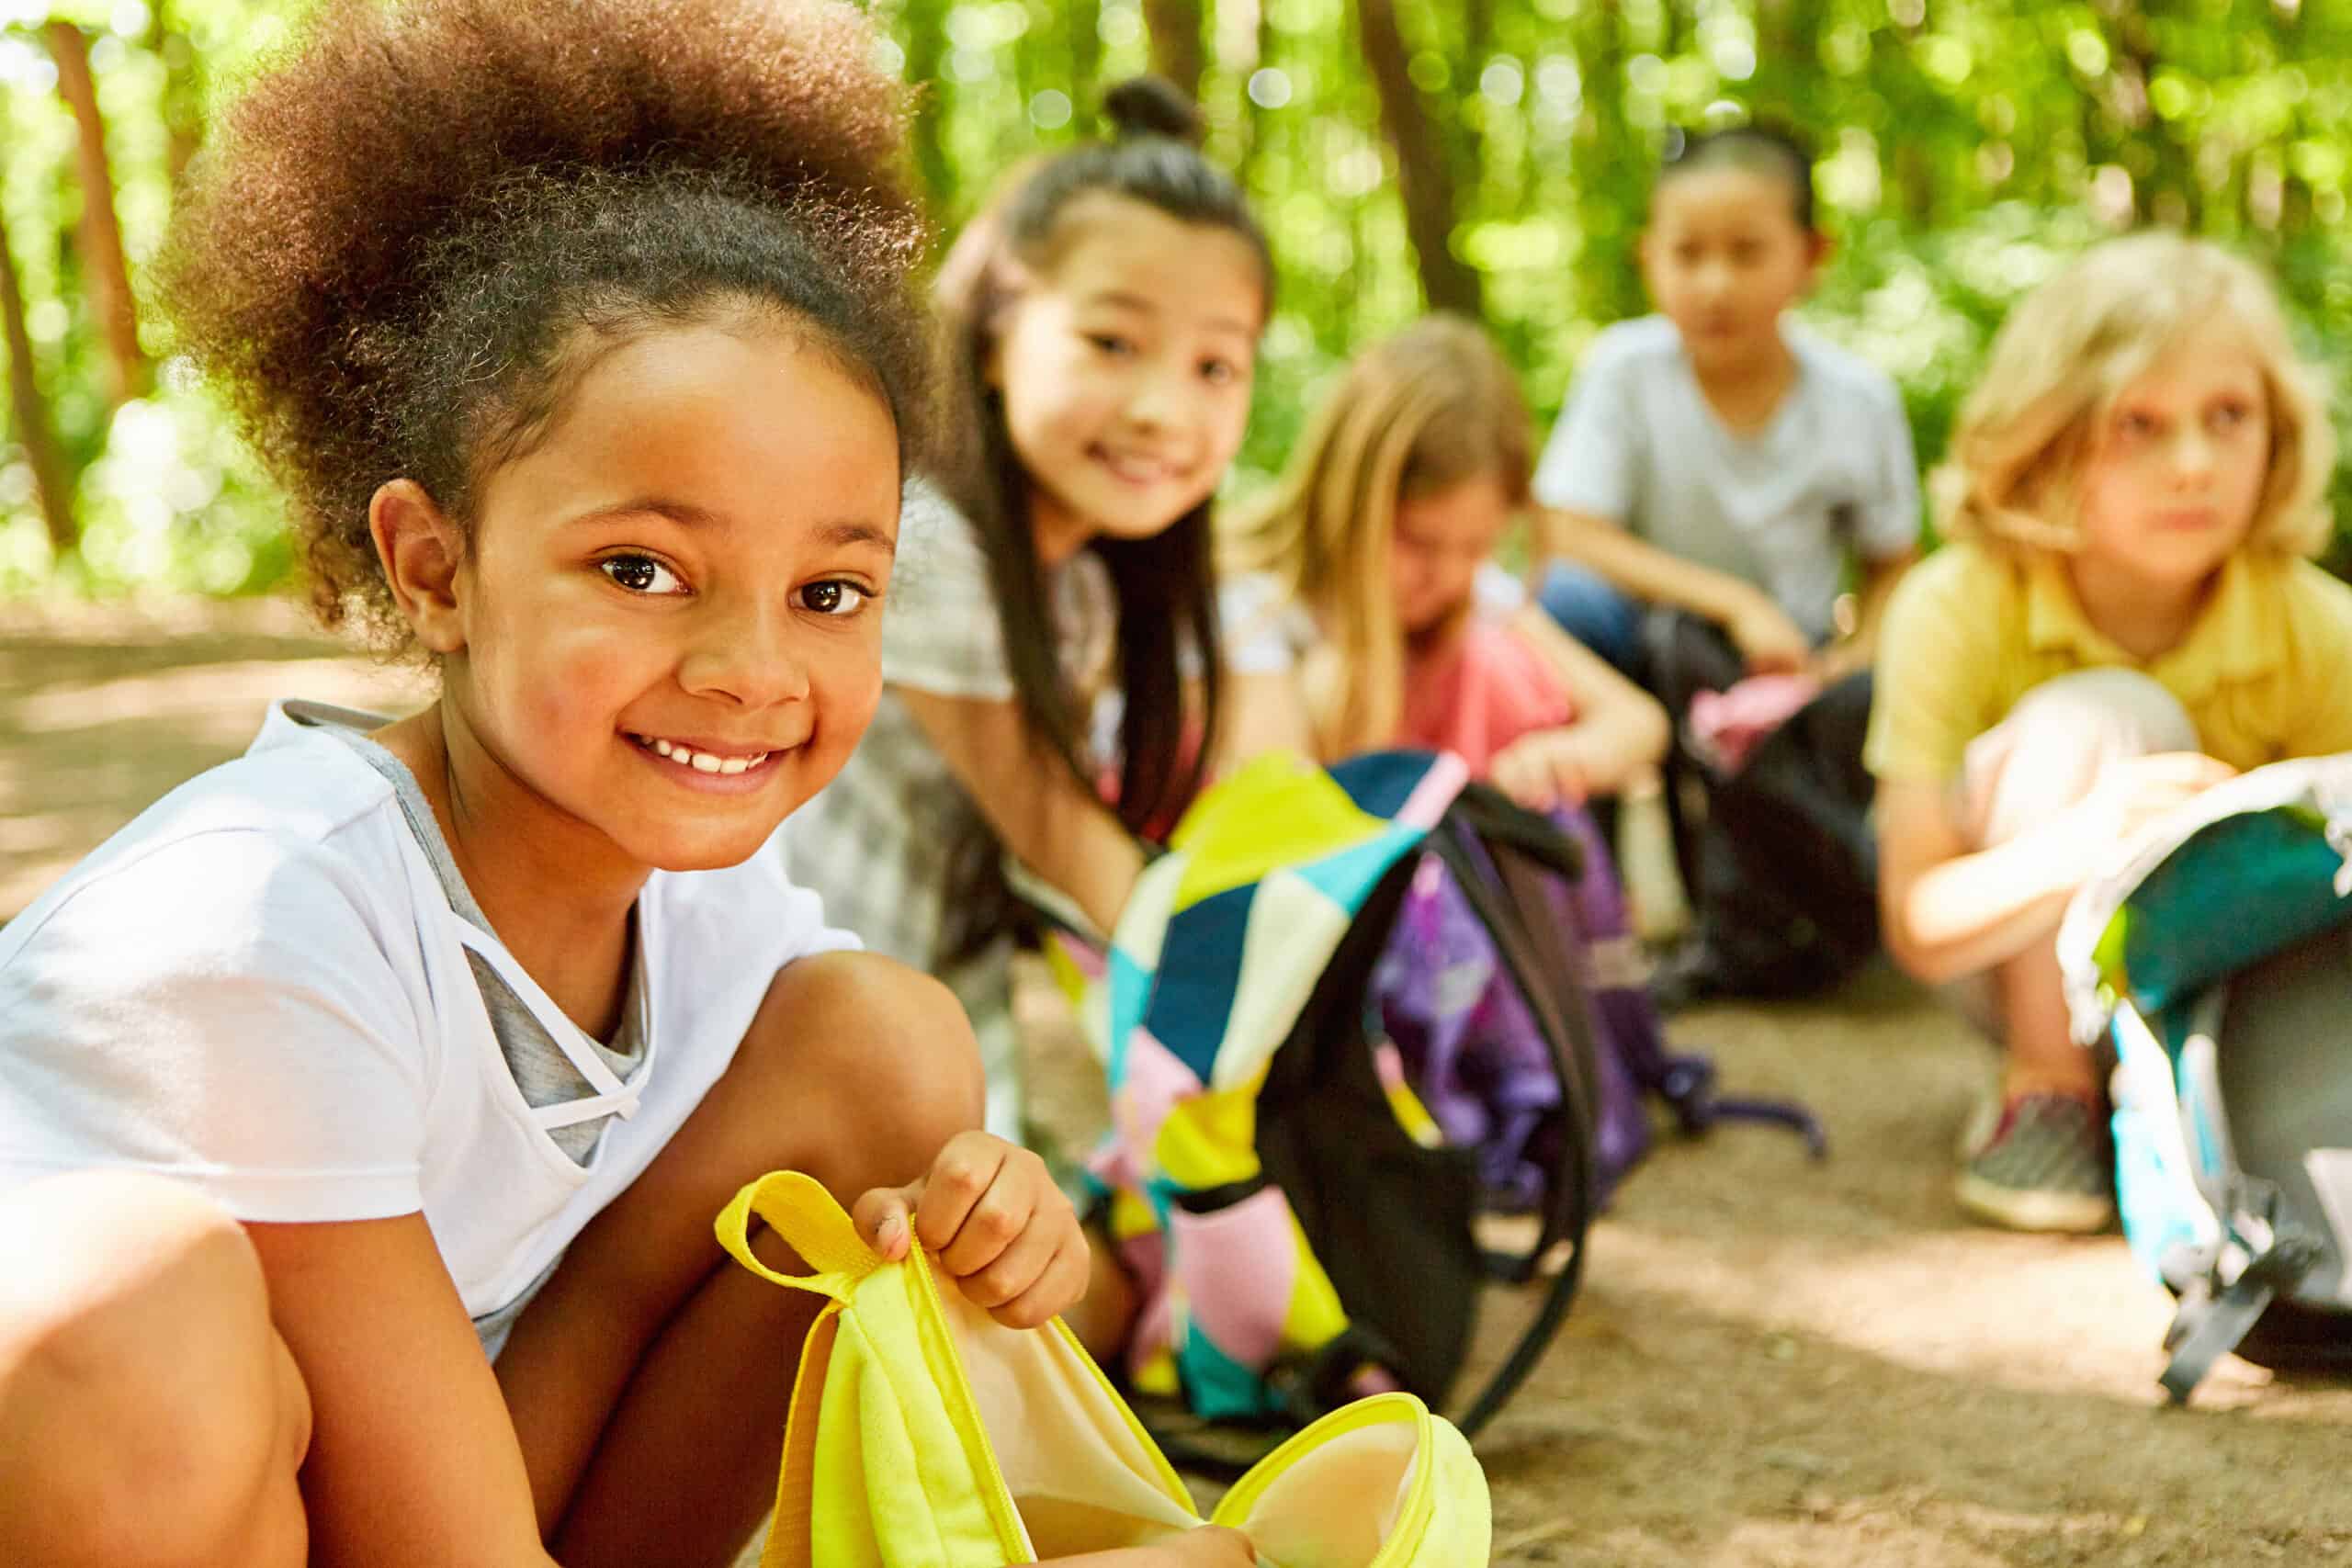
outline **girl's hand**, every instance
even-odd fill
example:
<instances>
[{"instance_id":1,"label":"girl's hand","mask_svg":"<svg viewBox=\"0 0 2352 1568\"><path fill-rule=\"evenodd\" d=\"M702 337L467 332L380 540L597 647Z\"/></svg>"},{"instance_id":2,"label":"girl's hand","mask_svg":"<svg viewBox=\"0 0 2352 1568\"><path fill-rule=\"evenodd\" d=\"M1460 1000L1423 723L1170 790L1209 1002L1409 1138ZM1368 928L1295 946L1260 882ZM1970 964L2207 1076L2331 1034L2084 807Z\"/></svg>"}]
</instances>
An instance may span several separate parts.
<instances>
[{"instance_id":1,"label":"girl's hand","mask_svg":"<svg viewBox=\"0 0 2352 1568\"><path fill-rule=\"evenodd\" d=\"M1035 1328L1079 1302L1089 1280L1090 1250L1074 1210L1036 1155L980 1131L961 1133L941 1150L926 1177L903 1188L872 1190L858 1199L851 1213L857 1228L887 1260L905 1257L910 1224L938 1267L956 1280L966 1296L1008 1327Z\"/></svg>"},{"instance_id":2,"label":"girl's hand","mask_svg":"<svg viewBox=\"0 0 2352 1568\"><path fill-rule=\"evenodd\" d=\"M1609 776L1605 760L1595 754L1595 738L1574 727L1530 732L1496 753L1489 763L1490 781L1519 805L1532 811L1547 812L1562 806L1580 805L1592 792L1596 780Z\"/></svg>"},{"instance_id":3,"label":"girl's hand","mask_svg":"<svg viewBox=\"0 0 2352 1568\"><path fill-rule=\"evenodd\" d=\"M1747 597L1722 624L1724 632L1744 658L1751 673L1792 672L1807 669L1813 657L1810 640L1774 600L1759 592Z\"/></svg>"},{"instance_id":4,"label":"girl's hand","mask_svg":"<svg viewBox=\"0 0 2352 1568\"><path fill-rule=\"evenodd\" d=\"M2065 837L2103 866L2118 846L2128 842L2204 792L2236 776L2236 770L2216 759L2190 751L2142 756L2112 763L2103 769L2090 791L2064 815Z\"/></svg>"}]
</instances>

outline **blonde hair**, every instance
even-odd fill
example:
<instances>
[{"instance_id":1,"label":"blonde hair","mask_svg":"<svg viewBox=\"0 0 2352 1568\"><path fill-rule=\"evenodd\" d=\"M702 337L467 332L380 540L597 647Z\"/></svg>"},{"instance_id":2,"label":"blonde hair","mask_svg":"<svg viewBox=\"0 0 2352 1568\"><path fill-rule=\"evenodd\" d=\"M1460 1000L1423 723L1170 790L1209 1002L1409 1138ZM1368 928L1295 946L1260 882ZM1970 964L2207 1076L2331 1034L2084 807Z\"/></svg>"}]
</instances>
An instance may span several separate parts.
<instances>
[{"instance_id":1,"label":"blonde hair","mask_svg":"<svg viewBox=\"0 0 2352 1568\"><path fill-rule=\"evenodd\" d=\"M1301 674L1319 753L1329 758L1390 743L1402 719L1405 636L1395 609L1391 551L1398 501L1435 496L1479 478L1494 478L1515 507L1526 502L1532 476L1533 433L1517 378L1483 330L1465 319L1433 315L1357 356L1312 419L1279 482L1261 503L1239 513L1222 540L1221 570L1264 573L1277 581L1288 601L1306 608L1324 632L1324 644Z\"/></svg>"},{"instance_id":2,"label":"blonde hair","mask_svg":"<svg viewBox=\"0 0 2352 1568\"><path fill-rule=\"evenodd\" d=\"M2013 310L1996 337L1988 366L1962 409L1948 460L1930 480L1939 525L1946 536L2060 552L2080 548L2077 484L2116 397L2188 333L2221 320L2231 321L2257 364L2267 397L2271 440L2268 471L2247 540L2247 547L2310 556L2324 547L2332 525L2322 497L2335 457L2321 378L2296 355L2273 289L2258 268L2212 243L2163 232L2146 232L2102 243L2073 263Z\"/></svg>"}]
</instances>

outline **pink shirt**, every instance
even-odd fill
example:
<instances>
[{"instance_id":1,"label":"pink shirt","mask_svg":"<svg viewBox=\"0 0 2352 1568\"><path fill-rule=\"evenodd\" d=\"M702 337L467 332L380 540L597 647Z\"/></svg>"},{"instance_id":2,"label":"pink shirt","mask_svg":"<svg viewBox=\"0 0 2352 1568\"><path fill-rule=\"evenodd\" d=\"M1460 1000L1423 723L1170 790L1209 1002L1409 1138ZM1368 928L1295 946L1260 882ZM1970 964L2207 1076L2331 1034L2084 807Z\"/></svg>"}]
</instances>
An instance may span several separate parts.
<instances>
[{"instance_id":1,"label":"pink shirt","mask_svg":"<svg viewBox=\"0 0 2352 1568\"><path fill-rule=\"evenodd\" d=\"M1399 742L1411 747L1452 750L1464 758L1476 776L1486 776L1496 753L1530 732L1565 726L1576 713L1566 688L1552 666L1499 620L1476 615L1440 651L1408 660Z\"/></svg>"}]
</instances>

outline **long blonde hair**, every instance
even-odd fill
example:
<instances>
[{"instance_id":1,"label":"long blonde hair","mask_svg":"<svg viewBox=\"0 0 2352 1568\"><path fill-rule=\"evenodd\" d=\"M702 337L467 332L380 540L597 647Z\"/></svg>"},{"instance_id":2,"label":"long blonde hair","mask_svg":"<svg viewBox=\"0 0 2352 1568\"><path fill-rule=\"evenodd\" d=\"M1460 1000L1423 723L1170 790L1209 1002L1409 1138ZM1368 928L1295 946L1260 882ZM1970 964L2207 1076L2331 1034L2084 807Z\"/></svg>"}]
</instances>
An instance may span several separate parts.
<instances>
[{"instance_id":1,"label":"long blonde hair","mask_svg":"<svg viewBox=\"0 0 2352 1568\"><path fill-rule=\"evenodd\" d=\"M2246 543L2253 547L2311 556L2325 547L2331 525L2322 496L2335 458L2322 379L2296 355L2272 288L2258 268L2212 243L2153 231L2099 244L2043 285L2011 313L1996 336L1988 366L1961 411L1949 457L1930 480L1940 527L1947 536L2061 552L2079 548L2078 481L2116 397L2187 333L2221 319L2235 327L2257 364L2267 396L2271 437L2270 466Z\"/></svg>"},{"instance_id":2,"label":"long blonde hair","mask_svg":"<svg viewBox=\"0 0 2352 1568\"><path fill-rule=\"evenodd\" d=\"M1358 355L1314 416L1278 483L1262 502L1239 513L1221 541L1221 570L1267 574L1318 623L1323 642L1301 674L1318 752L1328 758L1390 743L1402 717L1405 634L1396 613L1391 552L1399 500L1431 497L1483 477L1497 480L1514 507L1525 504L1532 477L1533 432L1517 378L1483 330L1468 320L1435 314Z\"/></svg>"}]
</instances>

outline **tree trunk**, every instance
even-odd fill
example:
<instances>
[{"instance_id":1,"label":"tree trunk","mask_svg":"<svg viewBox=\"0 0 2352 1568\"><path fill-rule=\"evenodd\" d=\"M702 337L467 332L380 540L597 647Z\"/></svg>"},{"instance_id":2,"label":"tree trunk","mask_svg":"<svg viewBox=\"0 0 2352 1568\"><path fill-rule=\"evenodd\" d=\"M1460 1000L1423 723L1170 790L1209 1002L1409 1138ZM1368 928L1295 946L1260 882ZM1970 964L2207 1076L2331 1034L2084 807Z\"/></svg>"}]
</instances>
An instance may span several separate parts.
<instances>
[{"instance_id":1,"label":"tree trunk","mask_svg":"<svg viewBox=\"0 0 2352 1568\"><path fill-rule=\"evenodd\" d=\"M1638 237L1647 197L1651 159L1625 114L1625 68L1628 53L1624 19L1618 0L1603 0L1584 9L1587 38L1576 49L1583 69L1585 113L1589 130L1577 152L1588 177L1578 180L1577 205L1584 248L1573 274L1581 280L1585 319L1607 323L1640 314L1647 303L1637 261Z\"/></svg>"},{"instance_id":2,"label":"tree trunk","mask_svg":"<svg viewBox=\"0 0 2352 1568\"><path fill-rule=\"evenodd\" d=\"M1080 124L1090 107L1099 103L1101 96L1101 0L1072 0L1058 9L1067 33L1071 65L1070 96Z\"/></svg>"},{"instance_id":3,"label":"tree trunk","mask_svg":"<svg viewBox=\"0 0 2352 1568\"><path fill-rule=\"evenodd\" d=\"M76 545L77 534L66 460L51 426L36 373L32 346L26 322L26 310L5 222L0 222L0 318L4 318L7 351L12 435L24 453L34 478L36 493L54 550L62 555Z\"/></svg>"},{"instance_id":4,"label":"tree trunk","mask_svg":"<svg viewBox=\"0 0 2352 1568\"><path fill-rule=\"evenodd\" d=\"M113 405L142 394L148 384L148 366L139 344L137 311L114 204L114 192L102 118L90 67L87 39L77 26L64 22L50 22L44 29L58 67L58 88L74 115L79 132L77 167L84 199L77 243L107 351L108 398Z\"/></svg>"},{"instance_id":5,"label":"tree trunk","mask_svg":"<svg viewBox=\"0 0 2352 1568\"><path fill-rule=\"evenodd\" d=\"M1197 103L1205 69L1205 47L1204 39L1204 17L1200 0L1143 0L1142 10L1149 37L1152 69L1171 83L1190 99Z\"/></svg>"},{"instance_id":6,"label":"tree trunk","mask_svg":"<svg viewBox=\"0 0 2352 1568\"><path fill-rule=\"evenodd\" d=\"M1400 29L1393 0L1358 0L1363 50L1378 95L1381 122L1399 162L1399 190L1425 295L1430 307L1482 319L1481 282L1477 274L1452 253L1450 242L1458 206L1454 182L1436 128L1427 115L1408 70L1409 52Z\"/></svg>"},{"instance_id":7,"label":"tree trunk","mask_svg":"<svg viewBox=\"0 0 2352 1568\"><path fill-rule=\"evenodd\" d=\"M2135 182L2135 202L2142 217L2163 217L2166 197L2177 205L2177 222L2194 230L2200 216L2201 195L2190 152L2153 112L2147 96L2162 67L2155 45L2155 33L2144 5L2120 2L2113 7L2115 21L2110 42L2118 64L2113 73L2118 112L2134 140L2146 142L2153 155L2153 166L2146 177Z\"/></svg>"}]
</instances>

